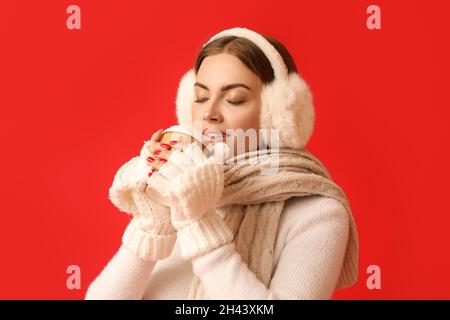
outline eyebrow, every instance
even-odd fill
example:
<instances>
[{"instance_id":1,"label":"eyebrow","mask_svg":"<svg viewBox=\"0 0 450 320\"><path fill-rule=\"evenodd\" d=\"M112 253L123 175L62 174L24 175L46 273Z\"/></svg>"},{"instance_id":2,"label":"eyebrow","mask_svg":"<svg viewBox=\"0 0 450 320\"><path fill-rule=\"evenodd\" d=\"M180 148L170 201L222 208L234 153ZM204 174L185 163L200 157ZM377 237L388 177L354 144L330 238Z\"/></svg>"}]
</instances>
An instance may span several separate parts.
<instances>
[{"instance_id":1,"label":"eyebrow","mask_svg":"<svg viewBox=\"0 0 450 320\"><path fill-rule=\"evenodd\" d=\"M244 84L240 83L234 83L226 85L221 88L221 91L224 91L232 89L238 87L242 87L247 89L250 91L252 91L251 88ZM195 82L194 86L197 86L209 91L209 88L205 85L201 83L197 82Z\"/></svg>"}]
</instances>

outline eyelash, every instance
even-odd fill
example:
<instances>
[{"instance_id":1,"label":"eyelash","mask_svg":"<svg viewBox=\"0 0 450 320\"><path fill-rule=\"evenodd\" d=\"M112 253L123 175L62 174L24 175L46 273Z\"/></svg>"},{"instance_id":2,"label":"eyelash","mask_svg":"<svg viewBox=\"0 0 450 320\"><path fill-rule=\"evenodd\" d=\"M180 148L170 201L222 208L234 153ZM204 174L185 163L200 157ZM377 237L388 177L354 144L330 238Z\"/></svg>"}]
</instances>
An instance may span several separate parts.
<instances>
[{"instance_id":1,"label":"eyelash","mask_svg":"<svg viewBox=\"0 0 450 320\"><path fill-rule=\"evenodd\" d=\"M226 100L228 101L225 101L232 105L240 105L244 103L246 101L240 101L234 102ZM197 103L202 103L206 101L207 100L209 99L207 98L202 99L193 101Z\"/></svg>"}]
</instances>

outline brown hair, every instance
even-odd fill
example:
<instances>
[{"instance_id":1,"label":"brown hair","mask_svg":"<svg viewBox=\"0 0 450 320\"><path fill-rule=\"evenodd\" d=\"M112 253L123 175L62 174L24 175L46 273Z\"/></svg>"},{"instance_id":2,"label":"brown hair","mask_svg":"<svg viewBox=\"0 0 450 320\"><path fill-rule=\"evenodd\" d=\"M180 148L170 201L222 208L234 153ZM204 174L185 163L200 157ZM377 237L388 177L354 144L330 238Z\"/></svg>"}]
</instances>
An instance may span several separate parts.
<instances>
[{"instance_id":1,"label":"brown hair","mask_svg":"<svg viewBox=\"0 0 450 320\"><path fill-rule=\"evenodd\" d=\"M261 49L251 41L245 38L234 36L225 36L212 41L202 48L197 57L195 65L195 73L197 74L202 62L206 57L222 53L232 54L238 58L261 79L264 84L270 83L275 77L273 69L270 62ZM270 42L281 55L288 69L288 73L297 72L297 69L291 55L285 47L277 40L271 37L263 35L264 38Z\"/></svg>"}]
</instances>

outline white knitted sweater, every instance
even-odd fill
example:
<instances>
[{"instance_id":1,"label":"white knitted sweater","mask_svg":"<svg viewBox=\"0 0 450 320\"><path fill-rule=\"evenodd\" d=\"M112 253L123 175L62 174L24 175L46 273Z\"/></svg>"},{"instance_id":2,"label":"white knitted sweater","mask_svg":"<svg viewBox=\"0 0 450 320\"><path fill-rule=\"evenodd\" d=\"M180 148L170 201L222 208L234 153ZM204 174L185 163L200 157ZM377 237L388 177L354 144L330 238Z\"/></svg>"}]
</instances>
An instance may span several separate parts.
<instances>
[{"instance_id":1,"label":"white knitted sweater","mask_svg":"<svg viewBox=\"0 0 450 320\"><path fill-rule=\"evenodd\" d=\"M336 286L343 262L349 234L349 217L344 206L336 200L319 196L297 197L287 199L281 217L274 250L273 273L269 288L265 287L248 268L234 248L234 243L230 243L191 260L183 260L180 255L178 240L170 257L163 260L146 262L135 256L122 245L118 251L88 288L85 299L161 299L174 300L185 299L194 273L199 277L207 295L211 299L331 299Z\"/></svg>"}]
</instances>

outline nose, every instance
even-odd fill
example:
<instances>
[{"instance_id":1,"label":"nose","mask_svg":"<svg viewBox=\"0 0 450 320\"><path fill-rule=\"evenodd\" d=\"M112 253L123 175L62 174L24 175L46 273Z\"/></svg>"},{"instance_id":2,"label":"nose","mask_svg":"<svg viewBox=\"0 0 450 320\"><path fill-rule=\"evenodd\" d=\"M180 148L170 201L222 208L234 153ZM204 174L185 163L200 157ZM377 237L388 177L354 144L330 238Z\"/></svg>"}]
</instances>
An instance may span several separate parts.
<instances>
[{"instance_id":1,"label":"nose","mask_svg":"<svg viewBox=\"0 0 450 320\"><path fill-rule=\"evenodd\" d=\"M212 123L218 123L223 122L223 117L221 113L218 109L218 108L213 105L209 108L209 109L205 111L203 118L204 121Z\"/></svg>"}]
</instances>

